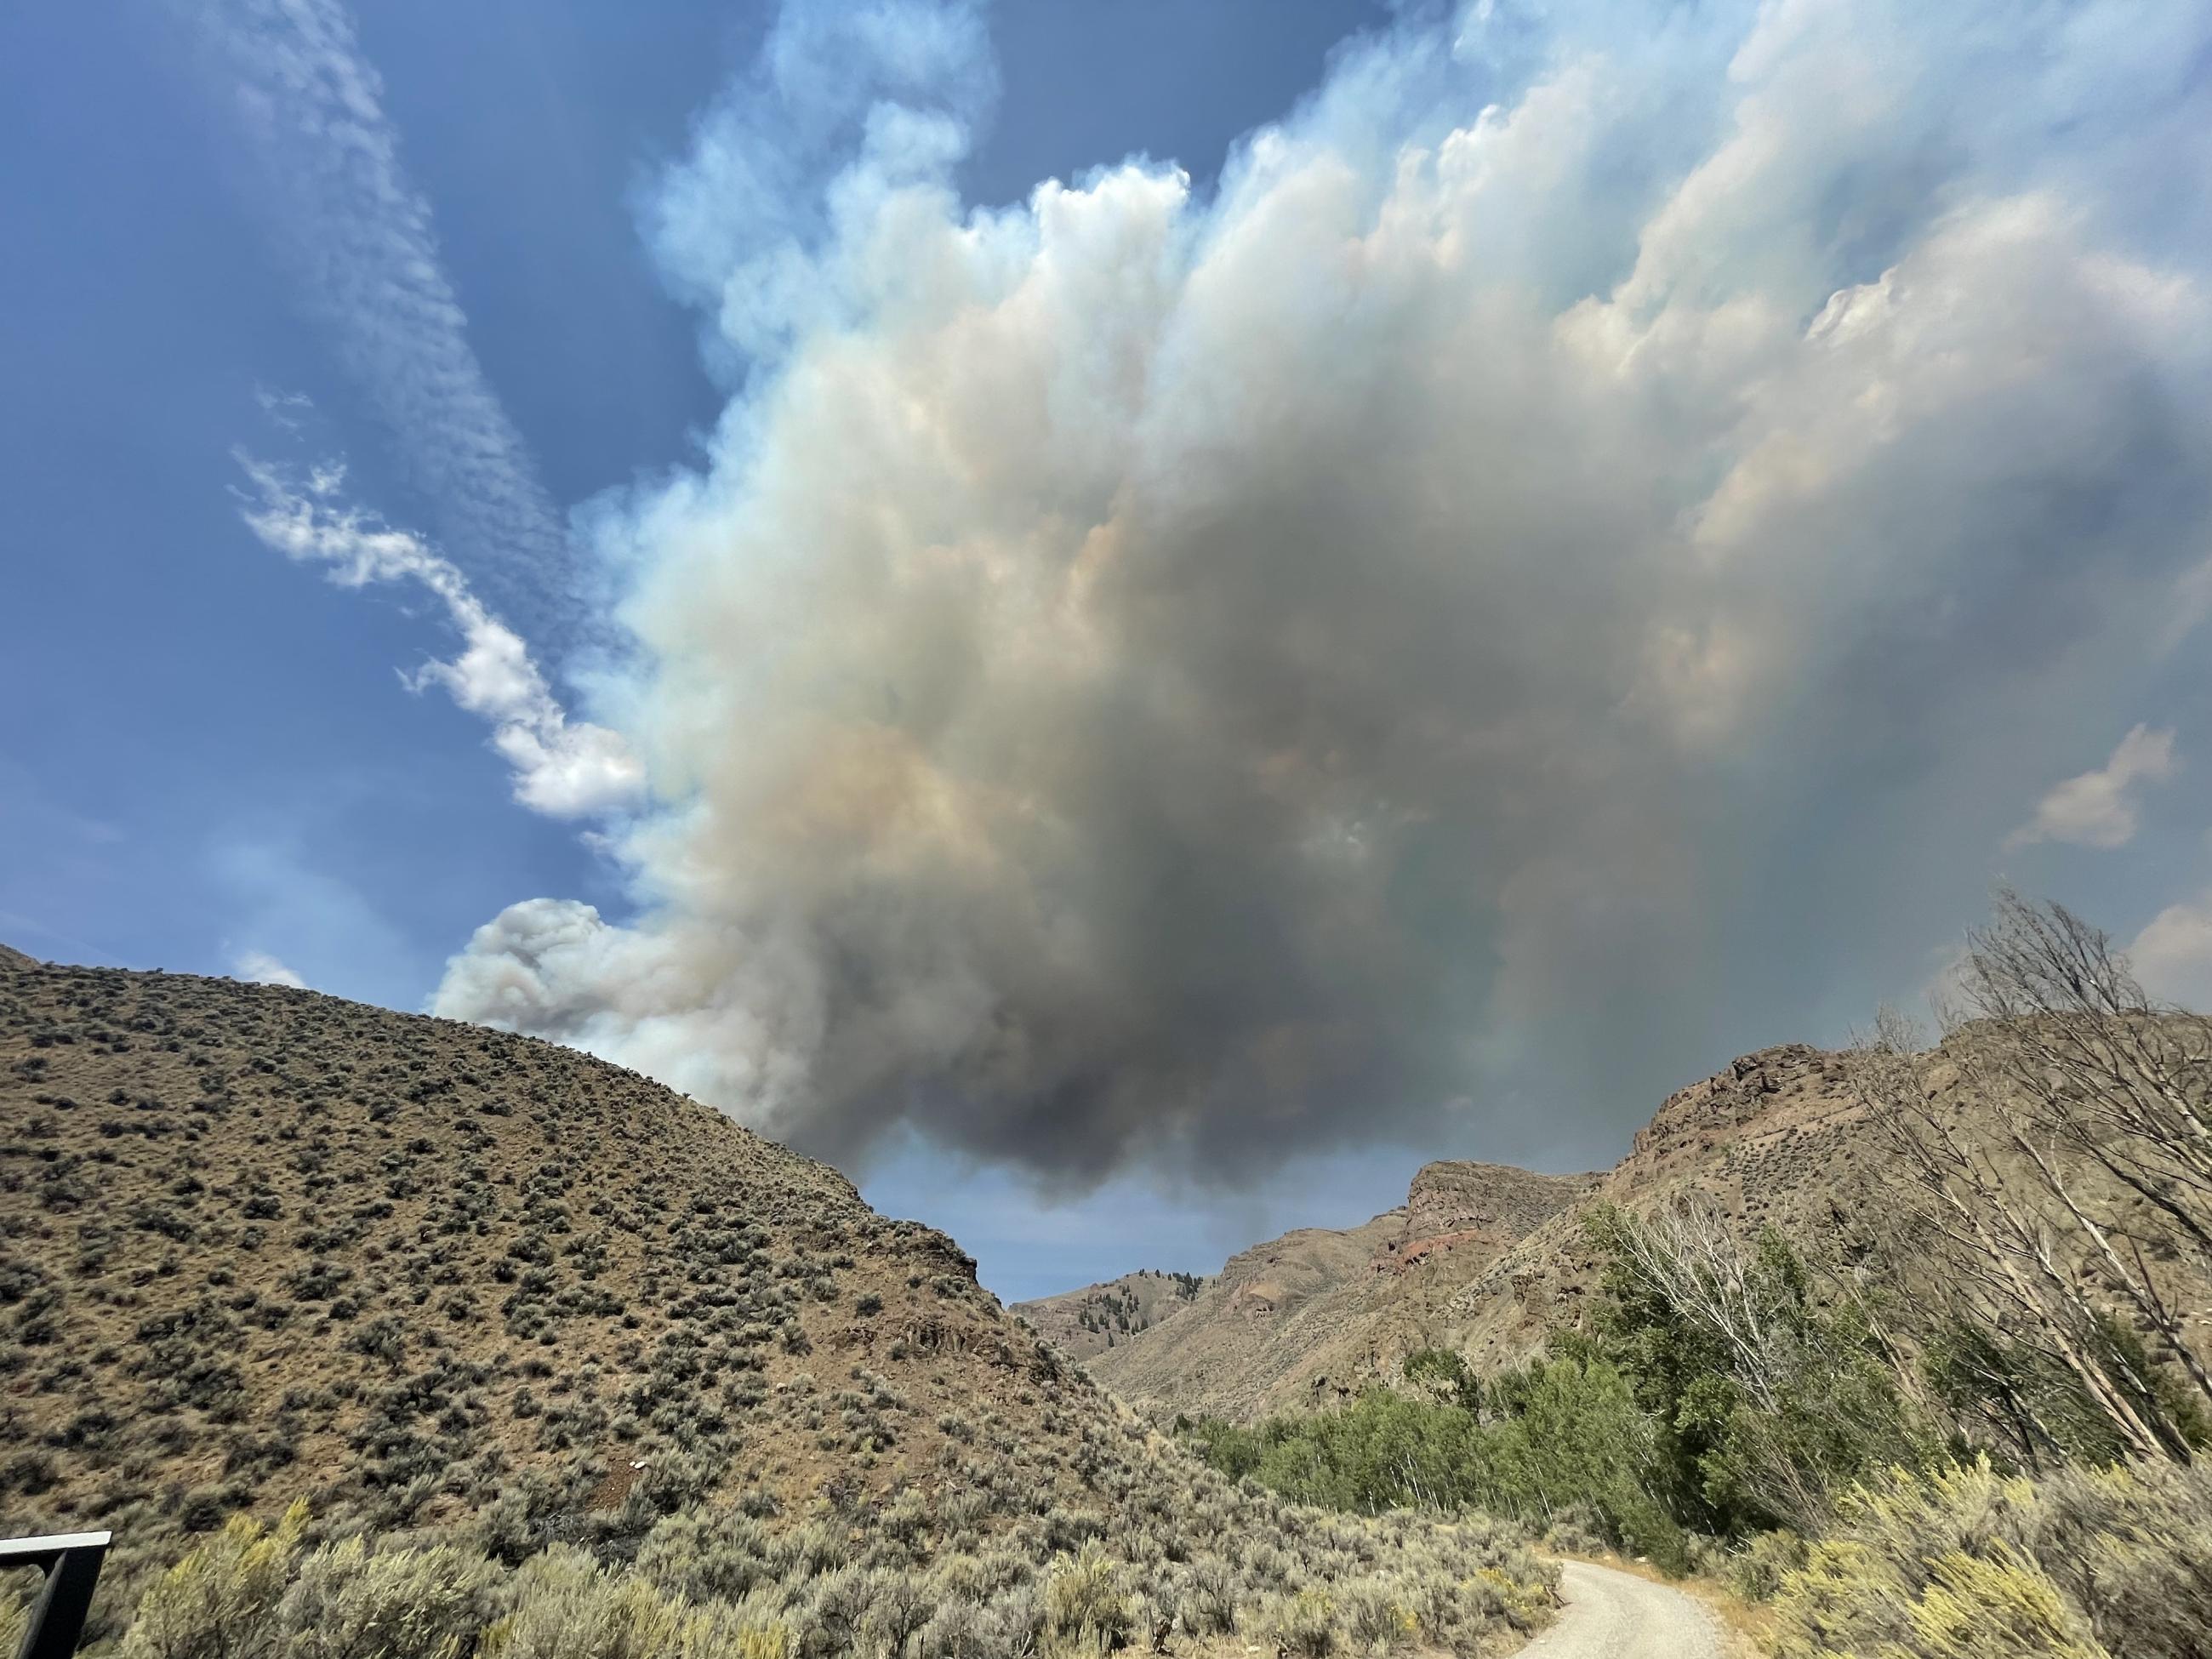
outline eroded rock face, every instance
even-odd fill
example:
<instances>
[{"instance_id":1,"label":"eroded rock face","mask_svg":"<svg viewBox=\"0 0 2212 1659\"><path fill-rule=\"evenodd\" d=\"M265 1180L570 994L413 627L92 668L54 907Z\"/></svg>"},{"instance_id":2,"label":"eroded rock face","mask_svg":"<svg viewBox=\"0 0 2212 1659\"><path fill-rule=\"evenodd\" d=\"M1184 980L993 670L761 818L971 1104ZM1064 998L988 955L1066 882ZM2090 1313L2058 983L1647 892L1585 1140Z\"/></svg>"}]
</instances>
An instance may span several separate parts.
<instances>
[{"instance_id":1,"label":"eroded rock face","mask_svg":"<svg viewBox=\"0 0 2212 1659\"><path fill-rule=\"evenodd\" d=\"M1407 1194L1407 1243L1461 1233L1489 1237L1502 1243L1518 1240L1571 1202L1597 1177L1590 1175L1547 1176L1510 1166L1471 1162L1442 1161L1424 1165L1414 1176Z\"/></svg>"},{"instance_id":2,"label":"eroded rock face","mask_svg":"<svg viewBox=\"0 0 2212 1659\"><path fill-rule=\"evenodd\" d=\"M1793 1042L1739 1057L1719 1072L1670 1096L1632 1142L1631 1154L1616 1172L1616 1176L1651 1176L1706 1156L1720 1146L1747 1137L1785 1133L1826 1125L1833 1116L1855 1111L1842 1056Z\"/></svg>"}]
</instances>

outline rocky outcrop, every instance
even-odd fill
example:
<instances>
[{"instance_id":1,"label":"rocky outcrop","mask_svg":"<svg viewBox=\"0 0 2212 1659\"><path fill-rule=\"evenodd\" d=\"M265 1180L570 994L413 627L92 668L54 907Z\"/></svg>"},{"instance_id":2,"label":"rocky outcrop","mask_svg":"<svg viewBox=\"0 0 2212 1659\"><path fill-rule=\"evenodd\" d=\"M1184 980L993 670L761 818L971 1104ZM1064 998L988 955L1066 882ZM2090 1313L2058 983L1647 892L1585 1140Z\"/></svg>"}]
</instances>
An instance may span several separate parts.
<instances>
[{"instance_id":1,"label":"rocky outcrop","mask_svg":"<svg viewBox=\"0 0 2212 1659\"><path fill-rule=\"evenodd\" d=\"M1485 1237L1502 1244L1517 1241L1566 1206L1599 1178L1595 1174L1544 1175L1510 1166L1471 1162L1442 1161L1425 1164L1413 1176L1407 1206L1408 1243L1462 1234Z\"/></svg>"},{"instance_id":2,"label":"rocky outcrop","mask_svg":"<svg viewBox=\"0 0 2212 1659\"><path fill-rule=\"evenodd\" d=\"M1615 1182L1638 1186L1705 1161L1729 1146L1755 1156L1761 1146L1827 1133L1860 1110L1847 1085L1844 1057L1801 1044L1784 1044L1739 1057L1719 1072L1668 1097L1647 1126L1634 1136L1629 1158L1613 1173Z\"/></svg>"}]
</instances>

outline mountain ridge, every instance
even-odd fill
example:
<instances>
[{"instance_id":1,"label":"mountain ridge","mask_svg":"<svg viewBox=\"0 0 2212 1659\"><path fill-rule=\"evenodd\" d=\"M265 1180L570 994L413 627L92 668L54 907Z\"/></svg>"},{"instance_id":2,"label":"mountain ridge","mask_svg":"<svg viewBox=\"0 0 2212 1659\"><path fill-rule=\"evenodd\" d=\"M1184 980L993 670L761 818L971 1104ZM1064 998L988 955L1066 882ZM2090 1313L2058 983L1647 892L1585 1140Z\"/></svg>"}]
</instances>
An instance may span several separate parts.
<instances>
[{"instance_id":1,"label":"mountain ridge","mask_svg":"<svg viewBox=\"0 0 2212 1659\"><path fill-rule=\"evenodd\" d=\"M1304 1379L1308 1354L1340 1346L1388 1296L1382 1287L1444 1255L1486 1260L1513 1244L1587 1189L1595 1175L1543 1175L1506 1165L1442 1159L1422 1166L1409 1182L1407 1202L1350 1229L1300 1228L1240 1251L1181 1306L1123 1341L1080 1356L1100 1380L1133 1400L1207 1413L1238 1409L1256 1383L1261 1397L1279 1402L1302 1401L1328 1386ZM1046 1329L1037 1313L1096 1293L1097 1286L1015 1306L1013 1310Z\"/></svg>"},{"instance_id":2,"label":"mountain ridge","mask_svg":"<svg viewBox=\"0 0 2212 1659\"><path fill-rule=\"evenodd\" d=\"M1753 1051L1668 1096L1611 1170L1561 1176L1458 1159L1425 1163L1409 1182L1407 1202L1351 1230L1297 1229L1238 1253L1188 1307L1084 1362L1094 1377L1134 1403L1157 1410L1245 1419L1347 1399L1371 1382L1394 1380L1408 1355L1433 1346L1460 1349L1481 1370L1516 1364L1540 1350L1550 1328L1576 1326L1595 1287L1598 1264L1583 1231L1583 1216L1601 1201L1638 1210L1698 1192L1752 1230L1771 1219L1790 1227L1836 1218L1866 1181L1866 1150L1850 1133L1864 1114L1844 1085L1844 1057L1793 1042Z\"/></svg>"},{"instance_id":3,"label":"mountain ridge","mask_svg":"<svg viewBox=\"0 0 2212 1659\"><path fill-rule=\"evenodd\" d=\"M1081 1363L1170 1318L1213 1280L1209 1277L1152 1269L1140 1269L1066 1292L1014 1304L1011 1309L1062 1352Z\"/></svg>"}]
</instances>

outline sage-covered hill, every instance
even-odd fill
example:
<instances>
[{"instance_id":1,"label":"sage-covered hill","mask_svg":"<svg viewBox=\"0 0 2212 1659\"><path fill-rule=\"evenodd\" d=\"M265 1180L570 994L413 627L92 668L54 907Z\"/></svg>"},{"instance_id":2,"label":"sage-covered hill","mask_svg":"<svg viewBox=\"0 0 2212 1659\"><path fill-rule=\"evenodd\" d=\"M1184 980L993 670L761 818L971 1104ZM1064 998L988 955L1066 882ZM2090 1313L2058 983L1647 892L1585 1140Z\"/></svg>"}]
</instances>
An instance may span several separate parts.
<instances>
[{"instance_id":1,"label":"sage-covered hill","mask_svg":"<svg viewBox=\"0 0 2212 1659\"><path fill-rule=\"evenodd\" d=\"M0 962L0 1506L11 1527L117 1530L93 1638L178 1659L233 1651L241 1627L271 1652L303 1652L335 1623L405 1615L420 1651L624 1652L899 1650L923 1658L1129 1641L1199 1647L1270 1631L1284 1642L1349 1640L1355 1623L1391 1640L1477 1652L1547 1616L1547 1573L1493 1528L1328 1517L1231 1485L1127 1413L999 1306L949 1238L872 1212L846 1179L624 1069L543 1042L279 987Z\"/></svg>"}]
</instances>

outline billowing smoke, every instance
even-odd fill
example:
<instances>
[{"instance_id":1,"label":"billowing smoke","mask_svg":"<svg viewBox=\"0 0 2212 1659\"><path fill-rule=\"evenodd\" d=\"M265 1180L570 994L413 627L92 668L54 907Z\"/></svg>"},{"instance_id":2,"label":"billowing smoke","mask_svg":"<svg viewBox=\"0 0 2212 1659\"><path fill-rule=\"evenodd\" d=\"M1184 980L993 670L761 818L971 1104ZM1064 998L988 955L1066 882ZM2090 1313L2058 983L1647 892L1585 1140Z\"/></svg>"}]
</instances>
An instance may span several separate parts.
<instances>
[{"instance_id":1,"label":"billowing smoke","mask_svg":"<svg viewBox=\"0 0 2212 1659\"><path fill-rule=\"evenodd\" d=\"M969 13L892 4L795 11L653 201L654 244L748 374L705 466L592 514L641 665L593 708L646 760L659 808L618 835L638 908L622 921L556 898L515 905L453 960L435 1006L598 1048L833 1157L856 1157L895 1124L1072 1182L1131 1162L1243 1172L1354 1138L1508 1151L1573 1121L1638 1120L1730 1038L1797 1036L1847 962L1894 961L1968 920L1996 848L2055 780L2107 753L2208 584L2207 135L2202 7L1636 7L1576 29L1488 0L1446 26L1408 25L1346 50L1300 112L1250 137L1205 196L1172 166L1131 161L1001 210L963 204L953 180L992 79Z\"/></svg>"}]
</instances>

